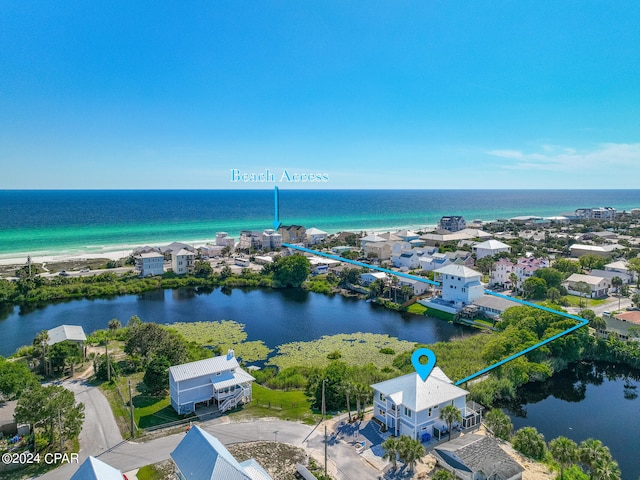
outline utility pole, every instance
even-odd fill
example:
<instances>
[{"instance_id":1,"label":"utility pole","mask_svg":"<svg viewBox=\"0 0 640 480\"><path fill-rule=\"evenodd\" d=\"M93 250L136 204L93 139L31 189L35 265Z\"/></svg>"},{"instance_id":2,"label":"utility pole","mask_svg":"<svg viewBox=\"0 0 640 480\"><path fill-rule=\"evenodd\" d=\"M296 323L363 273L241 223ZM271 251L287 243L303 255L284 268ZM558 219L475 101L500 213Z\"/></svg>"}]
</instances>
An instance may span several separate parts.
<instances>
[{"instance_id":1,"label":"utility pole","mask_svg":"<svg viewBox=\"0 0 640 480\"><path fill-rule=\"evenodd\" d=\"M130 414L131 432L131 436L133 439L135 433L134 412L134 406L132 398L132 389L131 380L129 380L128 384L129 388L130 400Z\"/></svg>"},{"instance_id":2,"label":"utility pole","mask_svg":"<svg viewBox=\"0 0 640 480\"><path fill-rule=\"evenodd\" d=\"M324 472L325 480L327 477L327 427L325 423L324 428ZM325 384L327 381L326 377L322 382L322 420L324 423L326 414L325 397Z\"/></svg>"},{"instance_id":3,"label":"utility pole","mask_svg":"<svg viewBox=\"0 0 640 480\"><path fill-rule=\"evenodd\" d=\"M109 358L108 347L108 338L105 343L105 350L107 369L107 377L109 383L111 380L110 362Z\"/></svg>"},{"instance_id":4,"label":"utility pole","mask_svg":"<svg viewBox=\"0 0 640 480\"><path fill-rule=\"evenodd\" d=\"M325 480L327 477L327 431L327 427L325 423L324 432L324 438L325 436L324 443L325 443L324 448L324 474Z\"/></svg>"},{"instance_id":5,"label":"utility pole","mask_svg":"<svg viewBox=\"0 0 640 480\"><path fill-rule=\"evenodd\" d=\"M60 452L64 454L64 441L62 432L61 413L59 408L58 411L58 422L60 441Z\"/></svg>"}]
</instances>

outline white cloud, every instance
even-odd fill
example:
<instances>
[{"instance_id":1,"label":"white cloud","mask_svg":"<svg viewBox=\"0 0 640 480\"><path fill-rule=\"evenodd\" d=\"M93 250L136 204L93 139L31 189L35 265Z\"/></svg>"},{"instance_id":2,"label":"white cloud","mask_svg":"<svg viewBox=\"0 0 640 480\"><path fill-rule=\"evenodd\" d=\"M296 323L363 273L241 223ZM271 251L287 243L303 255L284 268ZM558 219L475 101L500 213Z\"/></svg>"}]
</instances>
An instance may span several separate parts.
<instances>
[{"instance_id":1,"label":"white cloud","mask_svg":"<svg viewBox=\"0 0 640 480\"><path fill-rule=\"evenodd\" d=\"M611 143L603 143L588 151L580 151L573 148L547 144L540 146L542 153L536 152L528 153L517 150L506 150L498 149L485 152L490 156L505 159L499 166L504 169L511 170L541 170L563 172L575 172L588 173L604 168L635 167L636 169L640 167L640 143L621 144Z\"/></svg>"}]
</instances>

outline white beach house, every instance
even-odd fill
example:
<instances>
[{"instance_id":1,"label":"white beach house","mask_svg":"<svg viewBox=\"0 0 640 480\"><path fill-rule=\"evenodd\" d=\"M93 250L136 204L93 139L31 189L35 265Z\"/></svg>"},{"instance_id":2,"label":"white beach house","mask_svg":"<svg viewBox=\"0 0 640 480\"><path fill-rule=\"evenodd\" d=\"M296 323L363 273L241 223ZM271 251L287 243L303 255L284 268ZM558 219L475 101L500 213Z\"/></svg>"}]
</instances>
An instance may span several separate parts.
<instances>
[{"instance_id":1,"label":"white beach house","mask_svg":"<svg viewBox=\"0 0 640 480\"><path fill-rule=\"evenodd\" d=\"M476 258L479 259L483 258L487 256L492 256L502 252L509 253L511 249L511 247L497 240L492 239L481 243L477 244L472 247L472 251L476 254Z\"/></svg>"},{"instance_id":2,"label":"white beach house","mask_svg":"<svg viewBox=\"0 0 640 480\"><path fill-rule=\"evenodd\" d=\"M171 258L172 268L173 272L179 275L185 274L194 270L195 260L196 254L193 252L184 248L176 252L174 251L171 252Z\"/></svg>"},{"instance_id":3,"label":"white beach house","mask_svg":"<svg viewBox=\"0 0 640 480\"><path fill-rule=\"evenodd\" d=\"M227 354L185 364L169 367L169 376L171 404L178 414L187 414L195 411L197 404L209 404L213 402L218 408L222 412L251 401L252 397L252 383L255 379L240 367L232 349Z\"/></svg>"},{"instance_id":4,"label":"white beach house","mask_svg":"<svg viewBox=\"0 0 640 480\"><path fill-rule=\"evenodd\" d=\"M466 401L467 391L453 384L440 368L435 367L425 382L416 372L372 385L374 392L374 417L389 431L395 436L406 435L412 438L425 441L434 436L438 437L446 432L448 428L447 424L440 418L440 412L446 405L453 405L461 411L463 419L462 428L476 425L480 420L478 412L467 408Z\"/></svg>"}]
</instances>

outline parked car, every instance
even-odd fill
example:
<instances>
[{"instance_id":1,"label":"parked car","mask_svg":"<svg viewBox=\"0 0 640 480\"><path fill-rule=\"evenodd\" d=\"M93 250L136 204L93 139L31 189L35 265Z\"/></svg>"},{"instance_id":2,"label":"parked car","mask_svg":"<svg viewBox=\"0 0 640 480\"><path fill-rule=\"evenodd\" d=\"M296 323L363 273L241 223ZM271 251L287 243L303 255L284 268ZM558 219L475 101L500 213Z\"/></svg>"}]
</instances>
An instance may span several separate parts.
<instances>
[{"instance_id":1,"label":"parked car","mask_svg":"<svg viewBox=\"0 0 640 480\"><path fill-rule=\"evenodd\" d=\"M80 270L80 273L86 273L90 272L90 269L88 268L84 268Z\"/></svg>"},{"instance_id":2,"label":"parked car","mask_svg":"<svg viewBox=\"0 0 640 480\"><path fill-rule=\"evenodd\" d=\"M60 276L69 276L69 273L66 272L66 270L61 270L59 273Z\"/></svg>"}]
</instances>

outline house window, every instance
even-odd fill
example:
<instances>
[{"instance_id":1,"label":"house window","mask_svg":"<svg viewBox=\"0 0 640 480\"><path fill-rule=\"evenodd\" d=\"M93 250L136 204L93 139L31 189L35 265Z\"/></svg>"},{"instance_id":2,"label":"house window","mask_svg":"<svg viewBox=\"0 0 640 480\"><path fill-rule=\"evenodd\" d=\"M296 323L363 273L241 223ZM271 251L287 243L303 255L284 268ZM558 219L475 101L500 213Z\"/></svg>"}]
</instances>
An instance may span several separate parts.
<instances>
[{"instance_id":1,"label":"house window","mask_svg":"<svg viewBox=\"0 0 640 480\"><path fill-rule=\"evenodd\" d=\"M406 407L404 407L404 415L407 417L411 418L412 414L412 411Z\"/></svg>"},{"instance_id":2,"label":"house window","mask_svg":"<svg viewBox=\"0 0 640 480\"><path fill-rule=\"evenodd\" d=\"M428 410L428 416L431 417L432 413L433 408L432 410L431 406Z\"/></svg>"},{"instance_id":3,"label":"house window","mask_svg":"<svg viewBox=\"0 0 640 480\"><path fill-rule=\"evenodd\" d=\"M382 409L379 409L379 414L380 416L384 417L386 416L386 412Z\"/></svg>"},{"instance_id":4,"label":"house window","mask_svg":"<svg viewBox=\"0 0 640 480\"><path fill-rule=\"evenodd\" d=\"M465 291L466 293L466 289L464 286L462 289L463 294Z\"/></svg>"},{"instance_id":5,"label":"house window","mask_svg":"<svg viewBox=\"0 0 640 480\"><path fill-rule=\"evenodd\" d=\"M385 398L383 394L381 393L379 393L379 400L382 402L386 401L385 400Z\"/></svg>"}]
</instances>

